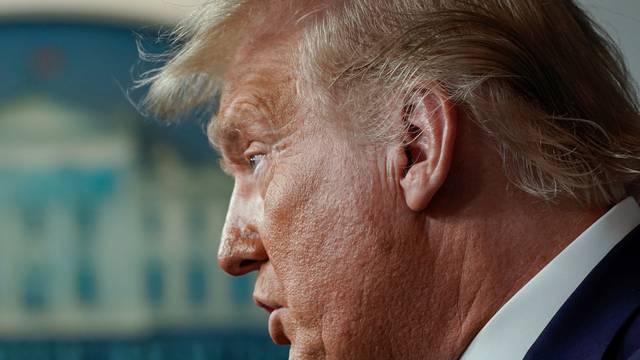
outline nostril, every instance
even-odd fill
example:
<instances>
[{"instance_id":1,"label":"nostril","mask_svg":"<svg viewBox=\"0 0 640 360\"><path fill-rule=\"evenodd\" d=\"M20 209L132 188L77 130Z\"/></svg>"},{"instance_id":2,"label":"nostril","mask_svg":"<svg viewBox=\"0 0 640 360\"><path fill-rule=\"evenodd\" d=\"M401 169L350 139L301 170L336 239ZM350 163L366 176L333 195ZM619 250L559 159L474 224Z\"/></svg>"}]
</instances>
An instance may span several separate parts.
<instances>
[{"instance_id":1,"label":"nostril","mask_svg":"<svg viewBox=\"0 0 640 360\"><path fill-rule=\"evenodd\" d=\"M240 270L246 270L244 269L255 267L258 262L257 260L245 259L241 261L238 266Z\"/></svg>"},{"instance_id":2,"label":"nostril","mask_svg":"<svg viewBox=\"0 0 640 360\"><path fill-rule=\"evenodd\" d=\"M239 276L244 275L253 271L259 270L261 266L265 261L261 260L248 259L226 258L220 258L219 261L219 265L223 270L231 275L235 276Z\"/></svg>"},{"instance_id":3,"label":"nostril","mask_svg":"<svg viewBox=\"0 0 640 360\"><path fill-rule=\"evenodd\" d=\"M269 258L255 229L248 225L245 231L235 227L231 227L226 230L227 234L223 235L218 254L218 261L219 265L224 271L233 276L241 276L260 269L263 263L267 262Z\"/></svg>"}]
</instances>

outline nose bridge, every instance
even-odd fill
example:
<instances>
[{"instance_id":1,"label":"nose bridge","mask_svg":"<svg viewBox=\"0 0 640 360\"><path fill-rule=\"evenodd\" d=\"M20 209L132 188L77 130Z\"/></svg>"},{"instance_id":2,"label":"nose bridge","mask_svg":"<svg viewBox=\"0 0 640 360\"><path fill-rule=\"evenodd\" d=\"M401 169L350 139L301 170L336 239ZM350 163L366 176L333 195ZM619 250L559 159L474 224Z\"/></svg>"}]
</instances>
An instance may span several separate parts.
<instances>
[{"instance_id":1,"label":"nose bridge","mask_svg":"<svg viewBox=\"0 0 640 360\"><path fill-rule=\"evenodd\" d=\"M218 252L218 259L221 268L232 275L242 275L259 268L261 264L267 260L266 252L263 246L259 232L259 223L262 216L261 211L261 199L257 196L243 196L239 193L237 183L232 195L223 230L220 244Z\"/></svg>"}]
</instances>

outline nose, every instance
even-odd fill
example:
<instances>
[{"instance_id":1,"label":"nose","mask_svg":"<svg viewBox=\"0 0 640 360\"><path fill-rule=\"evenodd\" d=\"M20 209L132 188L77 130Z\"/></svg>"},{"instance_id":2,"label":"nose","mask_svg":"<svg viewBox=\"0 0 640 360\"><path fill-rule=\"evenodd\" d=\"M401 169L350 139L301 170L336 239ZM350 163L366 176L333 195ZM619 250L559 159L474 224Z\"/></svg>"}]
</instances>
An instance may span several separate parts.
<instances>
[{"instance_id":1,"label":"nose","mask_svg":"<svg viewBox=\"0 0 640 360\"><path fill-rule=\"evenodd\" d=\"M255 270L259 270L262 265L268 261L268 257L258 233L253 226L249 225L241 229L233 226L230 230L225 229L218 255L219 266L226 272L234 276L241 276Z\"/></svg>"},{"instance_id":2,"label":"nose","mask_svg":"<svg viewBox=\"0 0 640 360\"><path fill-rule=\"evenodd\" d=\"M268 259L267 253L263 245L258 226L262 217L262 200L257 194L243 190L236 181L225 221L218 256L219 266L228 273L235 276L243 275L260 268Z\"/></svg>"}]
</instances>

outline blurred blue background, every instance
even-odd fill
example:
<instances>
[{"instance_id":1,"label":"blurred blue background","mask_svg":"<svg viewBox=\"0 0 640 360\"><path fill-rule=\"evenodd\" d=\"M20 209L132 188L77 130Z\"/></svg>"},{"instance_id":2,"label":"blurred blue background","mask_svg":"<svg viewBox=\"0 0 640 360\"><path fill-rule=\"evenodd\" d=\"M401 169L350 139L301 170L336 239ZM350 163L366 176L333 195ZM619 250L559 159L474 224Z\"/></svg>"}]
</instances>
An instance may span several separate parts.
<instances>
[{"instance_id":1,"label":"blurred blue background","mask_svg":"<svg viewBox=\"0 0 640 360\"><path fill-rule=\"evenodd\" d=\"M141 37L146 48L157 54L167 47L157 36L204 0L110 0L6 0L0 2L0 212L0 359L159 359L287 359L287 348L273 346L267 334L266 315L250 301L254 277L232 278L222 273L214 261L232 183L218 168L216 156L209 146L198 119L188 119L171 126L140 116L125 95L146 65L139 63L135 40ZM640 72L640 47L636 40L640 27L640 3L635 0L583 0L585 4L621 44L636 78ZM131 93L134 102L144 92Z\"/></svg>"},{"instance_id":2,"label":"blurred blue background","mask_svg":"<svg viewBox=\"0 0 640 360\"><path fill-rule=\"evenodd\" d=\"M216 268L217 245L233 181L218 169L216 157L208 144L200 122L186 120L180 125L169 126L140 116L125 95L137 73L145 69L138 61L135 39L142 36L146 47L157 53L166 46L157 40L157 27L103 22L26 19L0 22L0 40L3 50L0 59L0 324L0 359L286 359L287 349L274 346L266 332L266 316L250 301L254 278L231 278Z\"/></svg>"}]
</instances>

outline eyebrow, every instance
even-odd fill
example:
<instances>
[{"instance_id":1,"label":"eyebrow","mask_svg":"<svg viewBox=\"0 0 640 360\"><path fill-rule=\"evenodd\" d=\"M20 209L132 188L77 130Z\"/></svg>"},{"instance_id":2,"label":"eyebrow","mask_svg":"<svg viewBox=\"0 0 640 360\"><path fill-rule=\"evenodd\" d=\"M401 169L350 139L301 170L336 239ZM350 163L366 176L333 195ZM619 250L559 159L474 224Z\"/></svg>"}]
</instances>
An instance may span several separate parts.
<instances>
[{"instance_id":1,"label":"eyebrow","mask_svg":"<svg viewBox=\"0 0 640 360\"><path fill-rule=\"evenodd\" d=\"M226 174L233 177L233 170L231 162L226 158L221 142L229 142L227 138L230 132L238 133L238 130L227 121L222 120L224 119L218 114L211 117L211 118L206 125L206 134L212 148L219 154L218 165L221 170Z\"/></svg>"},{"instance_id":2,"label":"eyebrow","mask_svg":"<svg viewBox=\"0 0 640 360\"><path fill-rule=\"evenodd\" d=\"M231 142L237 141L240 136L240 131L238 121L229 120L219 114L211 119L207 125L207 136L211 144L217 151L221 152L222 145Z\"/></svg>"}]
</instances>

